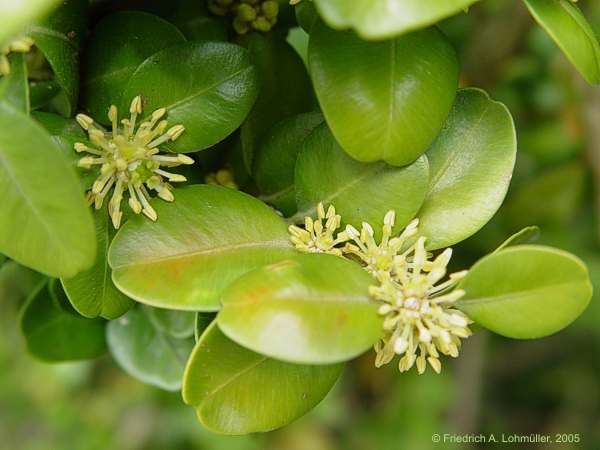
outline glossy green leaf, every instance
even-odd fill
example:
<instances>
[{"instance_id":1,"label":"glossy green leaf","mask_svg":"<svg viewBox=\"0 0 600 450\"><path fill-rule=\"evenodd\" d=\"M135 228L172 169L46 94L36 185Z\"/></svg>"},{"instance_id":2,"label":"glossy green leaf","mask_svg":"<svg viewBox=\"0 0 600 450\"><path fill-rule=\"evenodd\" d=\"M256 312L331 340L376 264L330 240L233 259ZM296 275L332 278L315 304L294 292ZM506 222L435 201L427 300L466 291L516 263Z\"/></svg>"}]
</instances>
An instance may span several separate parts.
<instances>
[{"instance_id":1,"label":"glossy green leaf","mask_svg":"<svg viewBox=\"0 0 600 450\"><path fill-rule=\"evenodd\" d=\"M155 53L171 46L184 43L185 39L178 29L158 16L136 11L125 11L116 13L106 17L97 24L92 33L85 54L83 65L85 75L82 87L82 101L84 107L97 122L108 124L107 112L111 104L120 105L122 93L130 77L142 62Z\"/></svg>"},{"instance_id":2,"label":"glossy green leaf","mask_svg":"<svg viewBox=\"0 0 600 450\"><path fill-rule=\"evenodd\" d=\"M148 317L156 328L163 333L178 339L183 339L191 337L194 335L196 323L196 318L197 314L192 312L184 312L158 308L148 308Z\"/></svg>"},{"instance_id":3,"label":"glossy green leaf","mask_svg":"<svg viewBox=\"0 0 600 450\"><path fill-rule=\"evenodd\" d=\"M4 102L13 107L25 113L29 114L29 86L27 78L27 69L24 55L19 53L9 55L11 70L9 75L0 76L0 103Z\"/></svg>"},{"instance_id":4,"label":"glossy green leaf","mask_svg":"<svg viewBox=\"0 0 600 450\"><path fill-rule=\"evenodd\" d=\"M49 81L35 81L29 83L31 109L34 110L40 109L45 107L54 100L61 91L61 87L56 81L51 80Z\"/></svg>"},{"instance_id":5,"label":"glossy green leaf","mask_svg":"<svg viewBox=\"0 0 600 450\"><path fill-rule=\"evenodd\" d=\"M159 218L156 224L140 216L131 219L117 234L109 252L109 262L113 270L113 280L119 289L132 298L149 305L173 309L203 311L214 311L220 308L219 298L224 288L230 283L249 270L283 259L295 253L290 244L286 224L273 210L258 200L244 193L219 186L197 185L179 189L175 193L176 201L171 204L156 199L153 203Z\"/></svg>"},{"instance_id":6,"label":"glossy green leaf","mask_svg":"<svg viewBox=\"0 0 600 450\"><path fill-rule=\"evenodd\" d=\"M29 0L25 1L0 1L0 16L2 19L2 25L0 28L0 46L8 41L13 37L23 32L25 27L34 21L41 18L52 10L56 6L60 3L60 0Z\"/></svg>"},{"instance_id":7,"label":"glossy green leaf","mask_svg":"<svg viewBox=\"0 0 600 450\"><path fill-rule=\"evenodd\" d=\"M57 10L44 22L29 27L28 33L33 39L37 48L43 53L53 71L54 79L63 90L67 99L64 115L71 116L77 108L79 89L79 58L80 44L86 31L88 0L65 0Z\"/></svg>"},{"instance_id":8,"label":"glossy green leaf","mask_svg":"<svg viewBox=\"0 0 600 450\"><path fill-rule=\"evenodd\" d=\"M23 308L21 318L21 328L28 351L38 358L47 361L63 361L87 359L94 358L106 352L105 331L105 322L98 319L87 319L78 315L74 311L70 312L64 310L55 303L50 294L48 285L44 284L33 294Z\"/></svg>"},{"instance_id":9,"label":"glossy green leaf","mask_svg":"<svg viewBox=\"0 0 600 450\"><path fill-rule=\"evenodd\" d=\"M279 262L251 272L241 277L229 286L222 295L223 308L216 319L222 332L238 344L264 355L288 362L312 364L328 364L350 360L371 348L383 333L383 319L377 312L378 305L370 298L369 287L375 283L372 276L356 263L333 255L300 254L295 258Z\"/></svg>"},{"instance_id":10,"label":"glossy green leaf","mask_svg":"<svg viewBox=\"0 0 600 450\"><path fill-rule=\"evenodd\" d=\"M290 116L312 110L313 96L311 84L305 65L297 53L285 40L285 34L275 32L265 36L254 32L249 39L248 48L253 62L257 67L260 89L257 100L248 117L241 128L241 142L246 168L251 171L254 155L261 141L275 124Z\"/></svg>"},{"instance_id":11,"label":"glossy green leaf","mask_svg":"<svg viewBox=\"0 0 600 450\"><path fill-rule=\"evenodd\" d=\"M514 234L504 241L494 252L494 254L504 249L509 247L527 244L531 244L538 239L540 235L540 231L539 227L535 226L530 226L525 228Z\"/></svg>"},{"instance_id":12,"label":"glossy green leaf","mask_svg":"<svg viewBox=\"0 0 600 450\"><path fill-rule=\"evenodd\" d=\"M296 210L296 195L294 185L295 167L298 154L306 137L319 125L323 122L323 117L319 112L301 114L285 119L273 127L267 134L262 145L258 147L254 162L253 175L256 183L261 193L261 199L275 207L286 215L292 215Z\"/></svg>"},{"instance_id":13,"label":"glossy green leaf","mask_svg":"<svg viewBox=\"0 0 600 450\"><path fill-rule=\"evenodd\" d=\"M94 264L89 270L82 272L71 278L65 278L61 280L65 291L73 307L83 316L93 318L100 316L110 320L122 315L132 307L133 301L118 290L114 285L111 278L111 270L107 261L107 254L112 239L115 233L108 214L106 208L95 212L94 217L96 226L97 254Z\"/></svg>"},{"instance_id":14,"label":"glossy green leaf","mask_svg":"<svg viewBox=\"0 0 600 450\"><path fill-rule=\"evenodd\" d=\"M420 233L428 238L428 248L435 249L450 246L471 236L490 220L502 203L510 182L515 162L517 145L515 127L511 116L505 105L491 100L485 92L475 89L466 89L459 92L453 109L443 130L427 153L430 166L430 179L427 197L418 215L420 222Z\"/></svg>"},{"instance_id":15,"label":"glossy green leaf","mask_svg":"<svg viewBox=\"0 0 600 450\"><path fill-rule=\"evenodd\" d=\"M412 33L392 40L376 43L363 41L351 32L336 32L319 23L312 28L309 46L309 63L315 90L325 117L333 133L346 152L358 161L369 162L382 160L394 165L407 165L424 153L440 131L452 105L458 84L458 61L455 51L442 33L433 28Z\"/></svg>"},{"instance_id":16,"label":"glossy green leaf","mask_svg":"<svg viewBox=\"0 0 600 450\"><path fill-rule=\"evenodd\" d=\"M545 30L589 83L594 84L600 83L600 45L592 28L574 2L567 0L523 0L534 18Z\"/></svg>"},{"instance_id":17,"label":"glossy green leaf","mask_svg":"<svg viewBox=\"0 0 600 450\"><path fill-rule=\"evenodd\" d=\"M0 252L25 265L52 276L71 276L90 267L95 259L96 248L93 220L74 171L45 131L26 115L0 104L0 130L6 130L0 134L0 190L2 197L0 204Z\"/></svg>"},{"instance_id":18,"label":"glossy green leaf","mask_svg":"<svg viewBox=\"0 0 600 450\"><path fill-rule=\"evenodd\" d=\"M431 25L439 21L464 10L478 0L313 0L320 14L329 25L337 29L354 28L364 39L379 39L386 38Z\"/></svg>"},{"instance_id":19,"label":"glossy green leaf","mask_svg":"<svg viewBox=\"0 0 600 450\"><path fill-rule=\"evenodd\" d=\"M285 425L300 417L313 408L325 397L339 376L343 367L341 364L321 366L297 365L274 360L241 347L230 340L213 323L205 332L192 353L185 370L182 393L185 402L195 407L200 421L208 430L230 435L269 431Z\"/></svg>"},{"instance_id":20,"label":"glossy green leaf","mask_svg":"<svg viewBox=\"0 0 600 450\"><path fill-rule=\"evenodd\" d=\"M396 211L396 228L400 229L414 218L426 195L428 179L428 166L426 158L422 157L409 166L401 168L394 167L382 162L372 163L361 163L349 157L341 148L325 124L314 130L305 140L297 161L295 184L299 211L292 220L298 222L303 220L305 216L314 215L318 202L323 202L325 206L333 204L344 222L360 228L363 221L370 223L379 234L385 214L392 209Z\"/></svg>"},{"instance_id":21,"label":"glossy green leaf","mask_svg":"<svg viewBox=\"0 0 600 450\"><path fill-rule=\"evenodd\" d=\"M460 286L467 294L459 301L458 306L472 319L479 324L497 333L508 337L525 339L542 337L559 331L568 325L580 315L588 304L592 295L592 288L585 265L572 254L549 247L528 245L507 248L482 259L472 267Z\"/></svg>"},{"instance_id":22,"label":"glossy green leaf","mask_svg":"<svg viewBox=\"0 0 600 450\"><path fill-rule=\"evenodd\" d=\"M119 319L109 322L106 332L106 337L110 353L122 369L135 378L145 383L170 391L180 390L183 373L187 359L193 347L193 340L189 338L185 339L177 339L157 328L155 323L150 317L150 308L143 306L133 309Z\"/></svg>"},{"instance_id":23,"label":"glossy green leaf","mask_svg":"<svg viewBox=\"0 0 600 450\"><path fill-rule=\"evenodd\" d=\"M176 141L163 146L175 152L189 152L205 149L221 141L239 127L250 111L256 99L258 88L256 71L246 50L234 44L223 42L190 42L160 52L147 59L133 74L123 93L122 106L127 108L131 99L137 95L142 95L145 103L145 115L149 116L153 111L162 107L167 108L169 124L183 124L187 131Z\"/></svg>"}]
</instances>

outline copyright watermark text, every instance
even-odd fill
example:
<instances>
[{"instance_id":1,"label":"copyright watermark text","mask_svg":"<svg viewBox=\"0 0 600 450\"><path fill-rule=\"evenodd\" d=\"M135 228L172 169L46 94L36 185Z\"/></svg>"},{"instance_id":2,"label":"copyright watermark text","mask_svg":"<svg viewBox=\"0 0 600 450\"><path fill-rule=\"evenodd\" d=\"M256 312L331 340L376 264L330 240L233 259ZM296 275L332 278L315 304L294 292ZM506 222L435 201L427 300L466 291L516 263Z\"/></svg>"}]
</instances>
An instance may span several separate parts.
<instances>
[{"instance_id":1,"label":"copyright watermark text","mask_svg":"<svg viewBox=\"0 0 600 450\"><path fill-rule=\"evenodd\" d=\"M435 443L454 444L473 443L521 444L544 444L548 443L563 444L581 443L581 435L578 433L568 433L546 434L537 433L525 434L506 433L472 434L455 434L451 433L437 434L432 435L432 441Z\"/></svg>"}]
</instances>

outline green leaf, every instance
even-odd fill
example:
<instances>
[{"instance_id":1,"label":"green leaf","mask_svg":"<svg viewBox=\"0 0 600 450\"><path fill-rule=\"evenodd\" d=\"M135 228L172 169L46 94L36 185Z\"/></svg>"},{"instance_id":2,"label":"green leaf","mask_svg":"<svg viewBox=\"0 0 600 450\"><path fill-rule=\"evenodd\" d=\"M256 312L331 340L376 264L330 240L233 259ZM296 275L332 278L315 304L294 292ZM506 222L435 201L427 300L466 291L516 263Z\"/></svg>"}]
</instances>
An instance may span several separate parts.
<instances>
[{"instance_id":1,"label":"green leaf","mask_svg":"<svg viewBox=\"0 0 600 450\"><path fill-rule=\"evenodd\" d=\"M530 226L525 228L514 234L504 241L493 253L496 253L504 249L509 247L533 243L535 241L539 238L540 234L540 229L536 226Z\"/></svg>"},{"instance_id":2,"label":"green leaf","mask_svg":"<svg viewBox=\"0 0 600 450\"><path fill-rule=\"evenodd\" d=\"M169 124L183 124L187 130L177 141L168 143L163 146L174 152L189 152L205 149L221 141L239 127L250 111L256 99L258 88L256 71L246 50L234 44L222 42L189 42L157 53L142 63L132 76L123 93L122 104L124 108L128 108L130 100L137 95L142 95L144 99L145 115L150 116L153 111L163 107L167 108Z\"/></svg>"},{"instance_id":3,"label":"green leaf","mask_svg":"<svg viewBox=\"0 0 600 450\"><path fill-rule=\"evenodd\" d=\"M535 19L556 43L585 79L591 84L600 84L600 45L592 28L580 10L571 0L523 0Z\"/></svg>"},{"instance_id":4,"label":"green leaf","mask_svg":"<svg viewBox=\"0 0 600 450\"><path fill-rule=\"evenodd\" d=\"M52 69L55 80L64 92L67 100L64 111L60 111L66 116L71 116L77 108L79 89L79 56L80 44L86 31L88 0L65 0L62 4L47 20L42 23L29 27L28 34L34 39L36 47L42 52Z\"/></svg>"},{"instance_id":5,"label":"green leaf","mask_svg":"<svg viewBox=\"0 0 600 450\"><path fill-rule=\"evenodd\" d=\"M115 233L110 222L106 207L94 213L96 227L97 255L94 264L89 270L82 272L71 278L65 278L61 280L65 291L73 307L83 316L93 318L100 316L109 319L114 319L122 315L130 309L133 304L132 300L120 292L114 285L111 278L111 270L107 261L107 255L110 243Z\"/></svg>"},{"instance_id":6,"label":"green leaf","mask_svg":"<svg viewBox=\"0 0 600 450\"><path fill-rule=\"evenodd\" d=\"M6 130L0 134L0 191L2 195L0 206L0 251L16 261L48 275L69 277L91 266L95 258L96 249L93 220L74 171L45 131L23 113L0 105L0 130Z\"/></svg>"},{"instance_id":7,"label":"green leaf","mask_svg":"<svg viewBox=\"0 0 600 450\"><path fill-rule=\"evenodd\" d=\"M330 26L337 29L354 28L364 39L380 39L387 38L431 25L439 21L464 10L478 0L314 0L320 14Z\"/></svg>"},{"instance_id":8,"label":"green leaf","mask_svg":"<svg viewBox=\"0 0 600 450\"><path fill-rule=\"evenodd\" d=\"M369 286L376 284L372 276L356 263L334 255L300 254L294 258L276 263L253 271L239 278L226 289L221 298L224 307L217 317L218 325L225 335L240 345L254 351L283 361L311 364L327 364L347 361L370 349L383 334L383 319L377 312L378 306L369 296Z\"/></svg>"},{"instance_id":9,"label":"green leaf","mask_svg":"<svg viewBox=\"0 0 600 450\"><path fill-rule=\"evenodd\" d=\"M401 168L390 166L383 162L371 163L361 163L351 158L341 149L325 123L313 131L305 140L297 161L295 183L299 212L290 220L298 222L303 220L305 216L313 215L319 202L323 202L325 206L333 204L345 223L360 227L363 221L371 224L376 232L380 232L386 212L392 209L396 211L396 225L398 230L414 218L426 195L428 179L428 166L426 158L422 157L409 166Z\"/></svg>"},{"instance_id":10,"label":"green leaf","mask_svg":"<svg viewBox=\"0 0 600 450\"><path fill-rule=\"evenodd\" d=\"M0 2L0 16L2 19L2 25L0 28L0 47L16 35L20 34L25 26L49 13L52 9L60 3L60 0L29 0L25 1L4 1Z\"/></svg>"},{"instance_id":11,"label":"green leaf","mask_svg":"<svg viewBox=\"0 0 600 450\"><path fill-rule=\"evenodd\" d=\"M165 333L157 327L154 321L150 317L150 308L142 306L133 309L119 319L109 322L107 328L106 337L110 353L122 369L133 377L145 383L156 386L164 390L175 391L180 390L183 373L187 359L193 347L193 339L178 339Z\"/></svg>"},{"instance_id":12,"label":"green leaf","mask_svg":"<svg viewBox=\"0 0 600 450\"><path fill-rule=\"evenodd\" d=\"M296 197L294 182L296 160L304 140L315 128L323 122L323 117L319 112L301 114L285 119L274 126L267 135L255 156L253 172L255 181L261 193L261 199L274 206L286 215L292 215L296 210Z\"/></svg>"},{"instance_id":13,"label":"green leaf","mask_svg":"<svg viewBox=\"0 0 600 450\"><path fill-rule=\"evenodd\" d=\"M268 431L281 427L300 417L313 408L323 399L335 383L343 368L342 364L321 366L299 365L281 362L253 352L239 346L222 334L214 322L205 332L196 346L188 362L184 376L182 391L184 401L195 407L200 422L209 430L220 433L234 435Z\"/></svg>"},{"instance_id":14,"label":"green leaf","mask_svg":"<svg viewBox=\"0 0 600 450\"><path fill-rule=\"evenodd\" d=\"M163 333L178 339L183 339L191 337L194 335L196 323L196 318L197 314L192 312L184 312L165 309L153 308L147 308L149 318L157 329Z\"/></svg>"},{"instance_id":15,"label":"green leaf","mask_svg":"<svg viewBox=\"0 0 600 450\"><path fill-rule=\"evenodd\" d=\"M241 192L219 186L197 185L179 189L175 193L176 199L173 205L156 199L152 204L158 214L159 220L155 223L139 216L133 218L117 233L109 252L109 262L113 270L113 280L119 289L131 298L153 306L182 310L213 311L220 309L219 299L224 287L248 271L285 258L295 253L290 244L286 224L273 210L258 200Z\"/></svg>"},{"instance_id":16,"label":"green leaf","mask_svg":"<svg viewBox=\"0 0 600 450\"><path fill-rule=\"evenodd\" d=\"M25 57L22 53L14 53L8 56L11 69L10 74L5 76L0 76L0 103L4 102L16 109L28 114L30 109L29 102L29 89L27 69Z\"/></svg>"},{"instance_id":17,"label":"green leaf","mask_svg":"<svg viewBox=\"0 0 600 450\"><path fill-rule=\"evenodd\" d=\"M453 109L443 130L427 153L430 166L430 179L427 197L418 215L421 223L419 232L428 238L428 248L436 249L452 245L469 237L485 225L498 210L506 194L512 175L515 162L517 145L515 127L511 116L505 105L491 100L485 92L475 89L466 89L459 92Z\"/></svg>"},{"instance_id":18,"label":"green leaf","mask_svg":"<svg viewBox=\"0 0 600 450\"><path fill-rule=\"evenodd\" d=\"M20 323L22 332L29 352L36 357L45 361L66 361L96 358L106 351L106 345L104 336L105 322L97 319L85 319L74 312L67 312L56 304L51 297L48 284L44 284L34 292L23 308Z\"/></svg>"},{"instance_id":19,"label":"green leaf","mask_svg":"<svg viewBox=\"0 0 600 450\"><path fill-rule=\"evenodd\" d=\"M248 48L253 62L257 68L260 90L257 100L248 117L241 128L241 139L242 149L247 170L251 171L256 150L273 125L290 116L310 111L313 104L313 96L311 84L304 64L297 52L285 41L285 34L275 32L265 36L254 32L249 39Z\"/></svg>"},{"instance_id":20,"label":"green leaf","mask_svg":"<svg viewBox=\"0 0 600 450\"><path fill-rule=\"evenodd\" d=\"M35 110L43 108L53 101L61 91L61 87L57 82L50 80L52 81L33 81L29 83L30 97L31 109Z\"/></svg>"},{"instance_id":21,"label":"green leaf","mask_svg":"<svg viewBox=\"0 0 600 450\"><path fill-rule=\"evenodd\" d=\"M346 152L358 161L369 162L381 160L399 166L411 163L424 153L440 131L452 105L458 84L458 63L456 53L446 38L439 30L432 28L412 33L392 40L376 43L363 41L351 32L336 32L318 23L312 29L309 46L309 63L315 90L325 117L333 133Z\"/></svg>"},{"instance_id":22,"label":"green leaf","mask_svg":"<svg viewBox=\"0 0 600 450\"><path fill-rule=\"evenodd\" d=\"M576 319L586 308L592 295L592 288L585 265L572 254L549 247L523 246L510 247L487 256L474 265L459 287L466 291L466 295L458 303L459 308L478 324L506 337L525 339L542 337L559 331Z\"/></svg>"},{"instance_id":23,"label":"green leaf","mask_svg":"<svg viewBox=\"0 0 600 450\"><path fill-rule=\"evenodd\" d=\"M130 77L142 62L155 53L171 46L184 43L185 39L177 28L157 16L137 11L127 11L116 13L106 17L97 24L90 37L83 64L85 77L82 85L83 106L98 123L109 124L107 113L111 104L120 105L122 93Z\"/></svg>"}]
</instances>

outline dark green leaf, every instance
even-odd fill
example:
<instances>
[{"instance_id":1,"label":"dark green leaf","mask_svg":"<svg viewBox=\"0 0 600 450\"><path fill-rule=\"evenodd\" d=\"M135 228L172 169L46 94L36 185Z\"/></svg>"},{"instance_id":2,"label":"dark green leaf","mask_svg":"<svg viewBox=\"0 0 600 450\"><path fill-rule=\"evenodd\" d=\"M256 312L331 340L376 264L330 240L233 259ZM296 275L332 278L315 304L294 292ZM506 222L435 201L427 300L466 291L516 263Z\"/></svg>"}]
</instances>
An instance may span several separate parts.
<instances>
[{"instance_id":1,"label":"dark green leaf","mask_svg":"<svg viewBox=\"0 0 600 450\"><path fill-rule=\"evenodd\" d=\"M45 283L34 293L23 308L21 319L21 330L24 336L28 351L38 358L47 361L63 361L87 359L94 358L104 353L106 349L104 334L105 322L97 319L87 319L62 309L53 301L47 286Z\"/></svg>"},{"instance_id":2,"label":"dark green leaf","mask_svg":"<svg viewBox=\"0 0 600 450\"><path fill-rule=\"evenodd\" d=\"M80 44L86 31L88 0L65 0L59 8L45 21L29 28L28 33L34 40L37 48L41 50L52 69L54 74L54 79L64 91L67 101L63 112L65 116L71 116L76 111L79 92L79 58Z\"/></svg>"},{"instance_id":3,"label":"dark green leaf","mask_svg":"<svg viewBox=\"0 0 600 450\"><path fill-rule=\"evenodd\" d=\"M97 24L92 33L85 54L83 65L85 76L83 83L83 105L93 118L100 123L108 124L107 112L111 104L120 105L122 93L130 77L142 62L155 53L168 47L184 43L185 39L177 28L157 16L137 11L126 11L116 13L106 17Z\"/></svg>"},{"instance_id":4,"label":"dark green leaf","mask_svg":"<svg viewBox=\"0 0 600 450\"><path fill-rule=\"evenodd\" d=\"M123 93L122 106L127 108L132 98L142 94L145 104L145 113L148 117L154 110L164 107L167 108L169 121L171 125L180 124L185 125L186 131L178 140L164 145L167 149L176 152L189 152L205 149L223 140L243 122L255 102L258 91L256 72L245 49L234 44L222 42L191 42L159 52L147 59L133 74Z\"/></svg>"},{"instance_id":5,"label":"dark green leaf","mask_svg":"<svg viewBox=\"0 0 600 450\"><path fill-rule=\"evenodd\" d=\"M111 270L107 261L108 249L115 233L105 207L94 214L96 226L97 252L96 260L90 269L71 278L65 278L61 280L65 291L73 307L83 316L93 318L100 316L109 319L114 319L122 315L130 309L133 304L132 300L120 292L114 285L111 278Z\"/></svg>"},{"instance_id":6,"label":"dark green leaf","mask_svg":"<svg viewBox=\"0 0 600 450\"><path fill-rule=\"evenodd\" d=\"M274 126L264 139L263 143L257 150L254 164L253 175L261 194L261 199L268 203L272 204L286 215L292 215L296 210L296 196L294 186L295 169L297 156L305 139L317 126L323 122L323 117L319 112L297 115L284 120Z\"/></svg>"},{"instance_id":7,"label":"dark green leaf","mask_svg":"<svg viewBox=\"0 0 600 450\"><path fill-rule=\"evenodd\" d=\"M248 170L251 171L254 155L261 142L273 125L288 117L311 110L313 97L311 85L305 66L298 54L285 40L285 36L280 33L272 33L266 36L255 33L250 36L248 47L253 63L257 66L260 86L260 91L257 101L241 129L241 138L244 161Z\"/></svg>"},{"instance_id":8,"label":"dark green leaf","mask_svg":"<svg viewBox=\"0 0 600 450\"><path fill-rule=\"evenodd\" d=\"M211 323L212 323L216 317L216 313L206 313L198 312L197 314L196 312L194 335L196 343Z\"/></svg>"},{"instance_id":9,"label":"dark green leaf","mask_svg":"<svg viewBox=\"0 0 600 450\"><path fill-rule=\"evenodd\" d=\"M31 109L34 110L42 108L48 105L61 91L60 85L54 81L43 81L37 82L30 82L30 95Z\"/></svg>"}]
</instances>

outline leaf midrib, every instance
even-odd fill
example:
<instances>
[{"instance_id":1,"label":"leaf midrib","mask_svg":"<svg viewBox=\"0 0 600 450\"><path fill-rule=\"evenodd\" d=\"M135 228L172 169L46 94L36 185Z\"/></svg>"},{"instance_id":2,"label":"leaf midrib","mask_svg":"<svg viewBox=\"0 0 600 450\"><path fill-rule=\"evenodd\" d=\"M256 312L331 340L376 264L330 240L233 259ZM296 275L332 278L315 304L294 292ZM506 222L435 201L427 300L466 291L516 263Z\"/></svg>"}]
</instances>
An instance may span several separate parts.
<instances>
[{"instance_id":1,"label":"leaf midrib","mask_svg":"<svg viewBox=\"0 0 600 450\"><path fill-rule=\"evenodd\" d=\"M461 300L457 302L457 306L475 306L497 302L502 302L521 299L521 298L557 289L567 288L576 285L576 282L567 282L563 283L559 283L539 288L532 289L513 292L495 296L481 297L470 299Z\"/></svg>"},{"instance_id":2,"label":"leaf midrib","mask_svg":"<svg viewBox=\"0 0 600 450\"><path fill-rule=\"evenodd\" d=\"M286 240L278 240L254 242L245 242L234 244L218 246L202 249L179 253L162 257L154 258L127 264L117 265L112 266L113 271L125 268L136 266L150 265L165 261L177 259L183 259L198 256L212 254L224 253L240 249L263 248L287 248L291 249L290 241Z\"/></svg>"}]
</instances>

